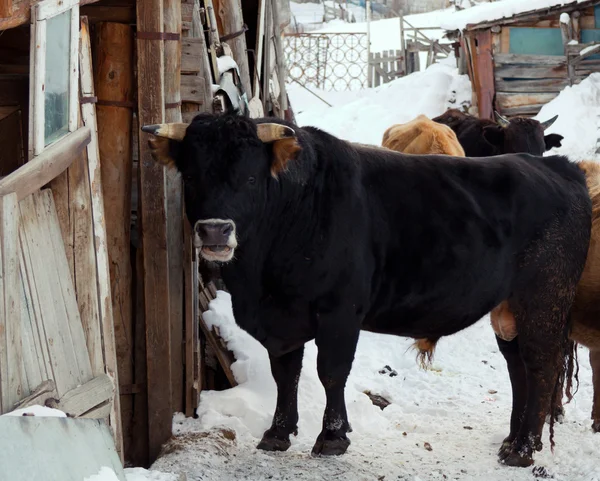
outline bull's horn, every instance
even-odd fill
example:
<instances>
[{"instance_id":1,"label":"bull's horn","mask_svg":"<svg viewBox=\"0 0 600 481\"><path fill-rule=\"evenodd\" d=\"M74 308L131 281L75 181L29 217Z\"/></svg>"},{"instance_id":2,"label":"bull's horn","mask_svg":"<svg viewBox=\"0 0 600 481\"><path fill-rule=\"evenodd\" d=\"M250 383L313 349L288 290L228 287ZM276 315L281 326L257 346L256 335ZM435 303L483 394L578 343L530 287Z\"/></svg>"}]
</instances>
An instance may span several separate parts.
<instances>
[{"instance_id":1,"label":"bull's horn","mask_svg":"<svg viewBox=\"0 0 600 481\"><path fill-rule=\"evenodd\" d=\"M558 116L559 115L555 115L555 116L548 120L540 124L545 131L548 128L557 120Z\"/></svg>"},{"instance_id":2,"label":"bull's horn","mask_svg":"<svg viewBox=\"0 0 600 481\"><path fill-rule=\"evenodd\" d=\"M275 123L263 123L257 125L257 133L259 138L262 142L267 143L286 138L290 138L295 137L295 131L291 128L287 126Z\"/></svg>"},{"instance_id":3,"label":"bull's horn","mask_svg":"<svg viewBox=\"0 0 600 481\"><path fill-rule=\"evenodd\" d=\"M506 128L510 123L510 121L506 118L504 117L496 111L494 111L496 121L501 127Z\"/></svg>"},{"instance_id":4,"label":"bull's horn","mask_svg":"<svg viewBox=\"0 0 600 481\"><path fill-rule=\"evenodd\" d=\"M148 125L142 127L141 130L159 137L171 139L181 141L185 136L186 130L189 124L183 123L168 123L164 124L160 124Z\"/></svg>"}]
</instances>

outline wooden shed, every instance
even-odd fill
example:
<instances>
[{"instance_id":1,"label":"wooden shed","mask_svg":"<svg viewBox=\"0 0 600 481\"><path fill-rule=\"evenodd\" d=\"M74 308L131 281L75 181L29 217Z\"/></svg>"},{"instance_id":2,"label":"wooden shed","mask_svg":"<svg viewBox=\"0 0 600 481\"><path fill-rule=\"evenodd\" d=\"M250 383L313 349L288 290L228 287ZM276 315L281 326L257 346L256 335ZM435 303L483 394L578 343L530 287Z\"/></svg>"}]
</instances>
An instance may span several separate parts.
<instances>
[{"instance_id":1,"label":"wooden shed","mask_svg":"<svg viewBox=\"0 0 600 481\"><path fill-rule=\"evenodd\" d=\"M214 286L204 285L183 206L181 177L153 163L145 134L138 133L140 125L191 120L199 112L236 111L239 115L292 117L285 88L285 70L280 34L291 18L286 0L0 0L0 414L34 403L55 406L76 417L94 417L108 420L122 458L130 465L146 466L156 458L163 443L170 438L174 412L194 416L201 389L215 389L236 383L228 367L232 358L215 331L208 331L200 315L215 294Z\"/></svg>"},{"instance_id":2,"label":"wooden shed","mask_svg":"<svg viewBox=\"0 0 600 481\"><path fill-rule=\"evenodd\" d=\"M534 116L565 87L576 84L593 72L600 70L600 1L564 1L550 0L532 3L520 0L506 0L501 2L485 3L450 15L441 26L448 31L447 35L455 41L458 63L461 73L468 73L472 83L474 102L481 118L492 118L494 109L506 116Z\"/></svg>"}]
</instances>

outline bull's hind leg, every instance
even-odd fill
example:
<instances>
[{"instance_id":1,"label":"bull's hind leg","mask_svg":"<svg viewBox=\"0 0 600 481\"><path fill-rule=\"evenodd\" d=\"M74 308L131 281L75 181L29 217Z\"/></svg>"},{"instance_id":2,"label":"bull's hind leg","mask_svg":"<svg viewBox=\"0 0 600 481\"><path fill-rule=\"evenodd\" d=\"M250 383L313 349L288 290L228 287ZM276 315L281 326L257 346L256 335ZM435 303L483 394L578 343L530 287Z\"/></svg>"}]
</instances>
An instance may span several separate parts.
<instances>
[{"instance_id":1,"label":"bull's hind leg","mask_svg":"<svg viewBox=\"0 0 600 481\"><path fill-rule=\"evenodd\" d=\"M533 464L533 451L542 449L541 437L545 418L549 411L553 392L557 389L558 375L562 367L562 357L566 340L566 330L567 310L559 306L550 304L545 309L535 297L518 302L525 304L524 309L520 304L514 309L519 331L519 337L511 343L510 350L505 347L502 351L506 358L510 373L513 393L513 410L511 416L511 432L503 444L499 454L500 460L507 465L524 467ZM515 342L517 341L522 367L515 358ZM522 385L524 368L526 383Z\"/></svg>"},{"instance_id":2,"label":"bull's hind leg","mask_svg":"<svg viewBox=\"0 0 600 481\"><path fill-rule=\"evenodd\" d=\"M279 357L270 356L271 370L277 386L277 404L271 427L265 432L257 448L268 451L286 451L290 446L290 434L297 434L298 411L297 404L297 398L298 386L302 365L304 346L296 350Z\"/></svg>"},{"instance_id":3,"label":"bull's hind leg","mask_svg":"<svg viewBox=\"0 0 600 481\"><path fill-rule=\"evenodd\" d=\"M590 362L593 374L593 397L592 420L593 420L592 429L595 433L600 433L600 350L590 350Z\"/></svg>"},{"instance_id":4,"label":"bull's hind leg","mask_svg":"<svg viewBox=\"0 0 600 481\"><path fill-rule=\"evenodd\" d=\"M345 453L350 443L346 434L351 431L347 416L344 392L346 382L352 366L359 334L359 327L357 322L355 327L350 323L344 324L343 320L331 318L320 324L316 338L316 343L318 348L317 367L319 378L325 390L326 396L326 405L324 413L322 430L318 437L312 450L312 455L340 455Z\"/></svg>"},{"instance_id":5,"label":"bull's hind leg","mask_svg":"<svg viewBox=\"0 0 600 481\"><path fill-rule=\"evenodd\" d=\"M527 380L525 365L521 358L519 347L518 340L506 341L496 336L498 346L506 361L512 388L512 410L510 424L510 433L504 440L499 453L508 450L516 438L520 429L527 399L527 390L526 392Z\"/></svg>"}]
</instances>

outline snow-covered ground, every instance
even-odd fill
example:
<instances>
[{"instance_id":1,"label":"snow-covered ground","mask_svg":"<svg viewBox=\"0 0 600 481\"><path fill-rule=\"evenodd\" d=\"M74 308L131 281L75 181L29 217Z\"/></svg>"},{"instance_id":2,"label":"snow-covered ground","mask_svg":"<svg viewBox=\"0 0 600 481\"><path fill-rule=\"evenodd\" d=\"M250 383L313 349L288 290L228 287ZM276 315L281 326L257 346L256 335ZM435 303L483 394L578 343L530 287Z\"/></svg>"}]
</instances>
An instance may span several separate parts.
<instances>
[{"instance_id":1,"label":"snow-covered ground","mask_svg":"<svg viewBox=\"0 0 600 481\"><path fill-rule=\"evenodd\" d=\"M410 121L420 114L432 117L442 114L447 108L462 108L471 104L471 87L467 76L459 76L454 57L432 66L425 71L415 73L373 89L369 89L353 92L316 92L334 107L329 107L312 94L296 84L289 85L289 94L298 124L316 126L344 139L357 142L380 145L384 131L393 124Z\"/></svg>"},{"instance_id":2,"label":"snow-covered ground","mask_svg":"<svg viewBox=\"0 0 600 481\"><path fill-rule=\"evenodd\" d=\"M599 148L598 141L600 134L600 73L593 73L578 85L571 87L567 87L552 101L544 106L536 118L541 121L547 120L555 115L559 115L557 121L548 129L547 133L558 133L565 137L560 148L554 149L550 153L558 153L566 155L575 160L594 159L600 161L600 156L595 152Z\"/></svg>"},{"instance_id":3,"label":"snow-covered ground","mask_svg":"<svg viewBox=\"0 0 600 481\"><path fill-rule=\"evenodd\" d=\"M304 32L310 31L328 33L367 33L367 23L360 15L360 10L355 7L350 7L357 19L357 23L350 23L339 20L333 20L326 23L320 23L323 15L323 7L318 4L307 3L303 4L290 2L291 10L298 23L305 26ZM400 22L399 18L385 19L371 21L371 52L377 52L392 49L400 49ZM454 8L439 10L427 13L404 16L405 20L416 28L435 28L435 30L426 30L422 33L432 40L439 39L445 34L439 27L445 17L454 12ZM405 39L411 39L414 33L410 31L405 31Z\"/></svg>"},{"instance_id":4,"label":"snow-covered ground","mask_svg":"<svg viewBox=\"0 0 600 481\"><path fill-rule=\"evenodd\" d=\"M176 416L174 424L175 440L166 447L167 454L156 462L152 468L167 472L186 472L189 481L202 480L221 481L239 479L256 481L271 480L407 480L516 481L533 479L532 469L509 468L497 464L496 452L508 430L511 400L510 386L504 359L498 351L487 317L471 328L439 342L432 369L425 371L417 367L409 339L362 332L346 392L346 401L353 432L349 434L352 443L346 455L334 458L311 458L310 450L320 430L325 398L316 370L316 347L313 341L307 345L299 388L299 433L286 453L265 453L255 448L264 430L269 427L276 400L276 386L271 376L267 354L260 344L235 325L228 294L220 292L204 317L209 324L217 326L238 360L232 367L240 386L224 391L206 391L202 393L197 420ZM555 480L600 481L600 435L591 434L589 418L592 392L590 371L586 350L580 349L581 386L573 402L566 406L566 421L556 427L556 447L554 456L550 451L546 433L544 451L536 455L536 465L545 467ZM382 411L372 404L365 391L385 397L391 404Z\"/></svg>"}]
</instances>

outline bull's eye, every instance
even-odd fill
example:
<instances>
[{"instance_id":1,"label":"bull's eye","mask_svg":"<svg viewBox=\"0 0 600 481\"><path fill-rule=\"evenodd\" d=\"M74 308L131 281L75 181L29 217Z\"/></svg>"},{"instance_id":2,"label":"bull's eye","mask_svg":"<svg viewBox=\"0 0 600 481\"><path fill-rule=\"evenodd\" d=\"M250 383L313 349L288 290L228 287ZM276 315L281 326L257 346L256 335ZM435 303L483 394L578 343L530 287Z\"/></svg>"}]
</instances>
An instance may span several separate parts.
<instances>
[{"instance_id":1,"label":"bull's eye","mask_svg":"<svg viewBox=\"0 0 600 481\"><path fill-rule=\"evenodd\" d=\"M252 176L248 178L248 184L253 185L257 182L256 181L255 177Z\"/></svg>"}]
</instances>

